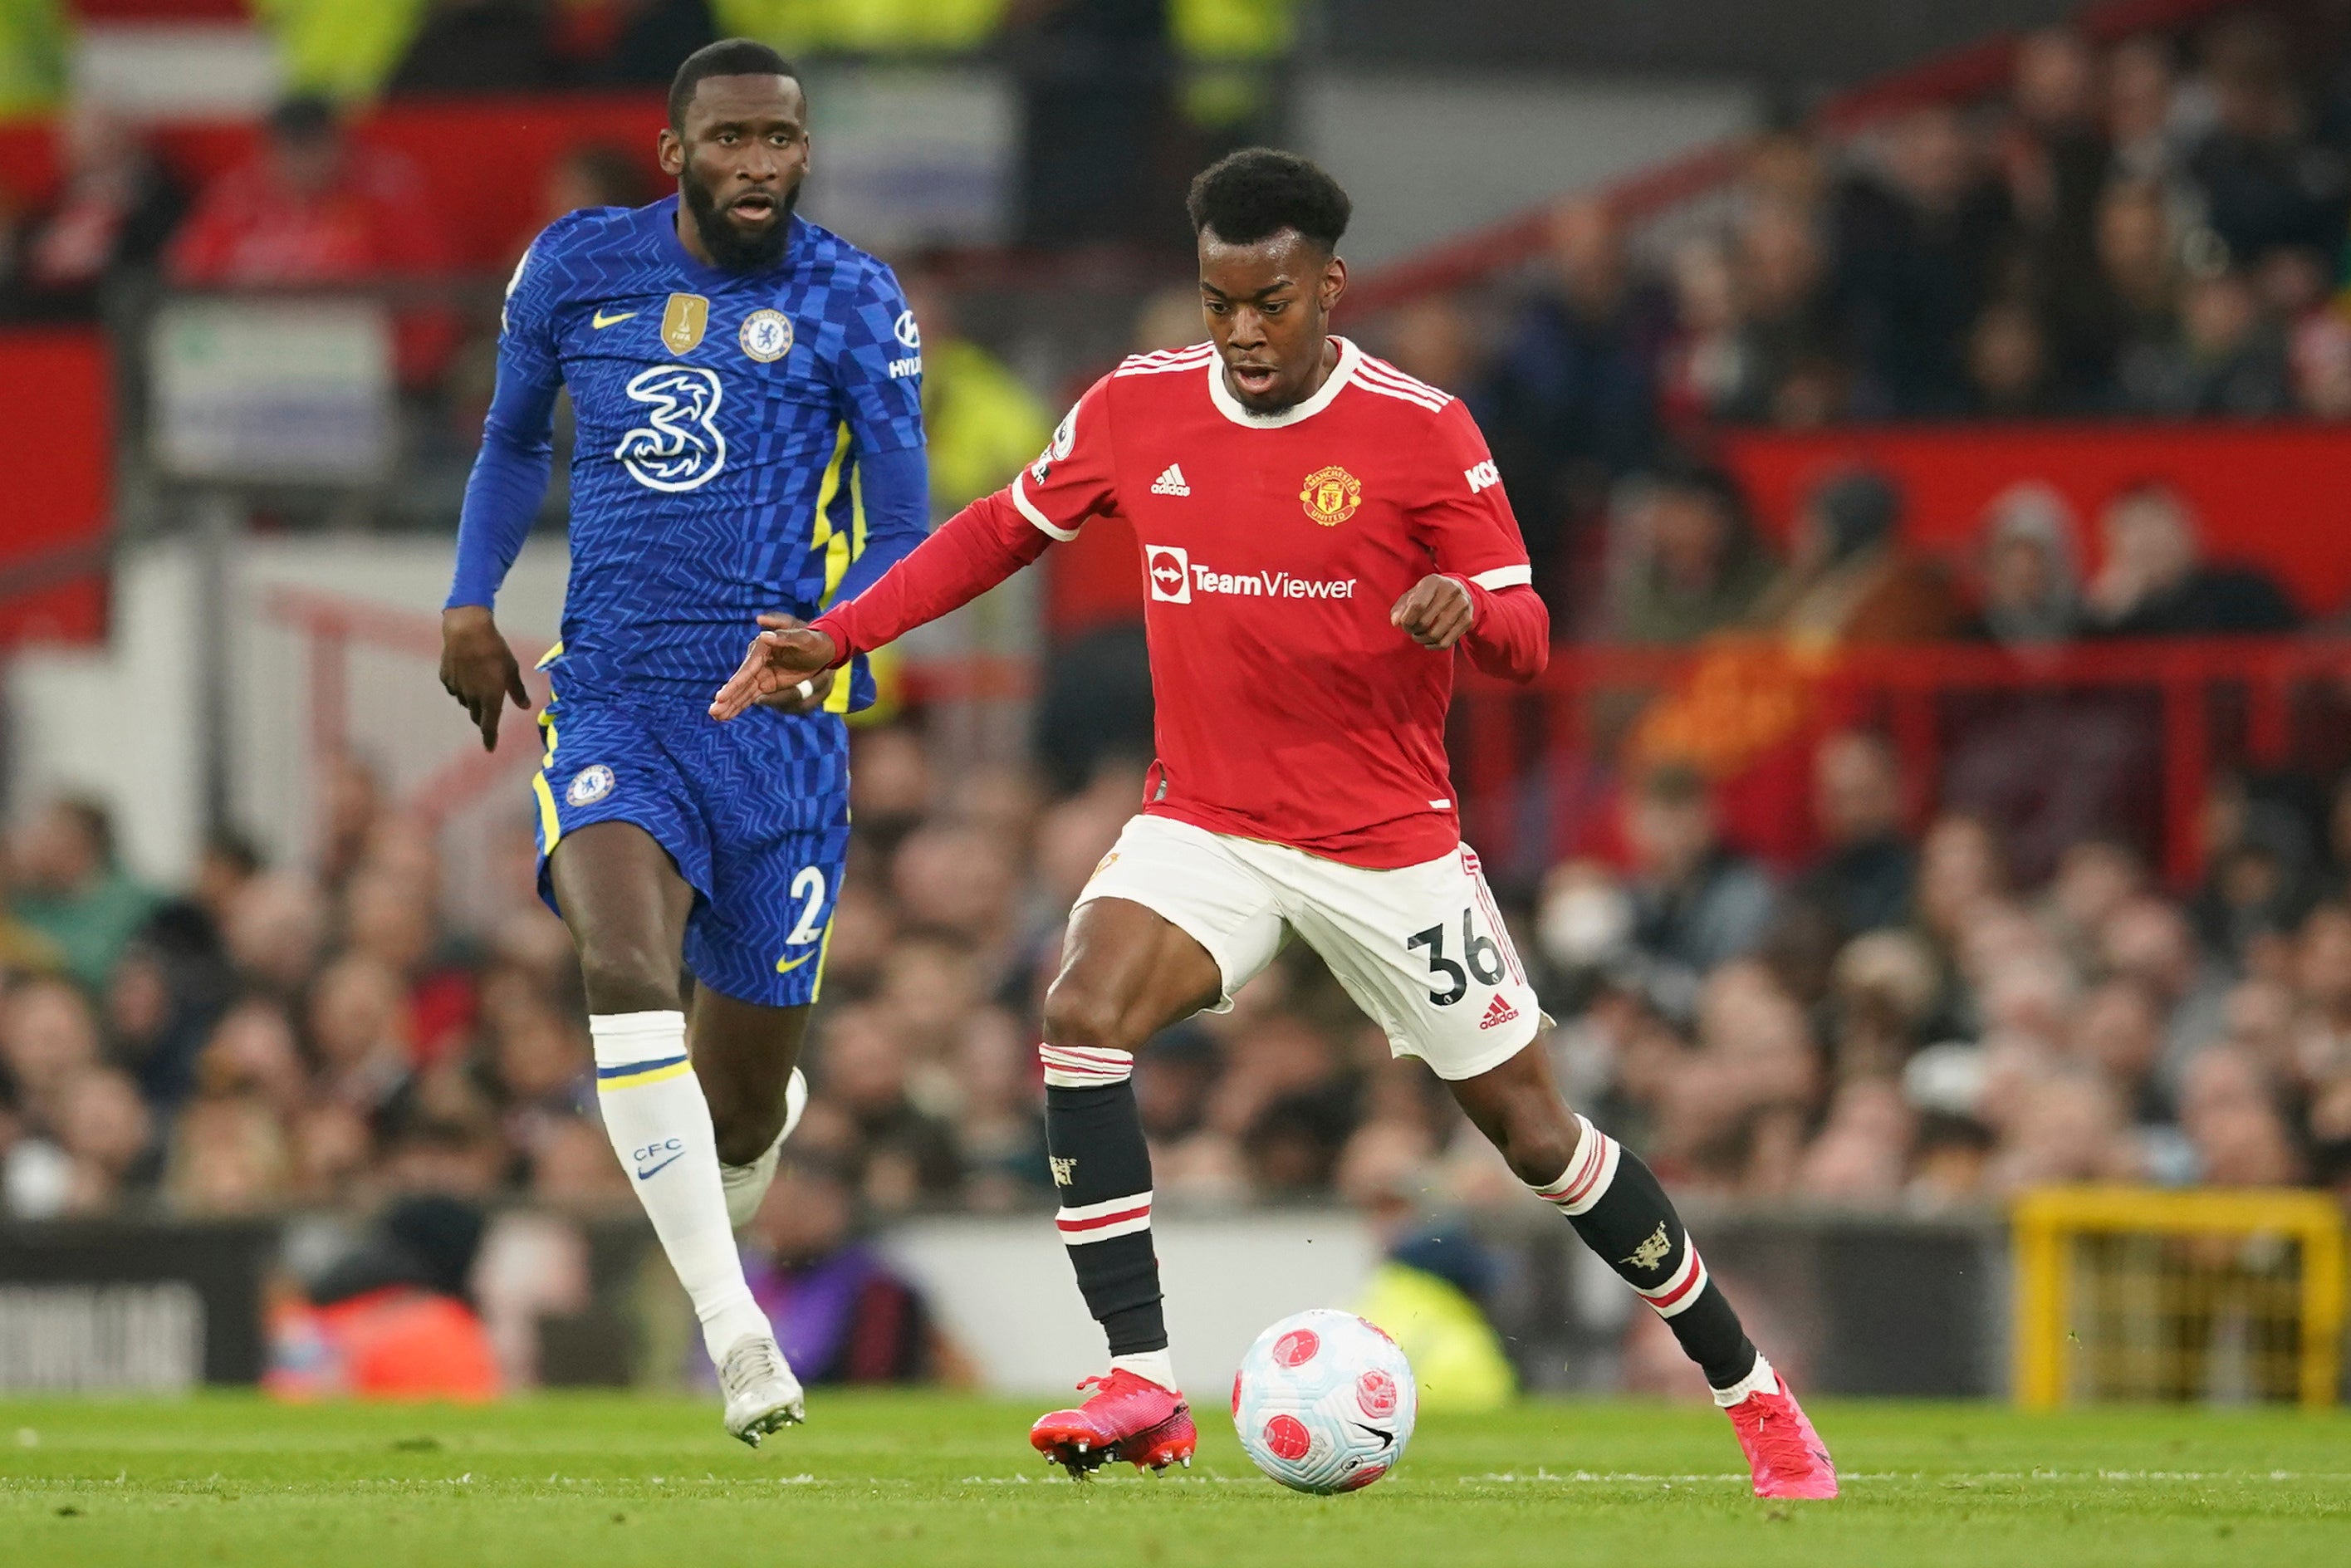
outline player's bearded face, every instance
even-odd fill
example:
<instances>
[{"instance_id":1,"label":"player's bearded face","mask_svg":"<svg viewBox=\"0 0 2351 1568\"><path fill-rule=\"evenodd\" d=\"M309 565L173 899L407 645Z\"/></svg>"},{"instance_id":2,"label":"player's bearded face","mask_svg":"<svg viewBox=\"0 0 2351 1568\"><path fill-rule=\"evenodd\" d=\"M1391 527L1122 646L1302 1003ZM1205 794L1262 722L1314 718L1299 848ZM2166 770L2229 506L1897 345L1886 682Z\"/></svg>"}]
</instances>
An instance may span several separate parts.
<instances>
[{"instance_id":1,"label":"player's bearded face","mask_svg":"<svg viewBox=\"0 0 2351 1568\"><path fill-rule=\"evenodd\" d=\"M761 270L780 262L788 242L789 219L800 192L800 178L797 172L784 187L774 183L733 190L723 199L712 183L690 160L679 174L683 198L710 257L721 268L741 271ZM730 173L724 183L736 184Z\"/></svg>"}]
</instances>

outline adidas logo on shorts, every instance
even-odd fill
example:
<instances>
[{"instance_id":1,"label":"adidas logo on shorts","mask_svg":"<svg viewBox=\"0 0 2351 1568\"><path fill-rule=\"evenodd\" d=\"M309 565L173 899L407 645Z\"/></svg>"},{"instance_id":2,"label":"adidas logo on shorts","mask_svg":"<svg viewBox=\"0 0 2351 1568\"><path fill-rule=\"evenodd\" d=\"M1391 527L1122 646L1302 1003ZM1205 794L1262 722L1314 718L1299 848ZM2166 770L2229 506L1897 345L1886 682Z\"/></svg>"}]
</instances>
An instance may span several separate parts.
<instances>
[{"instance_id":1,"label":"adidas logo on shorts","mask_svg":"<svg viewBox=\"0 0 2351 1568\"><path fill-rule=\"evenodd\" d=\"M1492 998L1479 1025L1480 1030L1489 1030L1515 1019L1520 1014L1502 996L1497 995Z\"/></svg>"},{"instance_id":2,"label":"adidas logo on shorts","mask_svg":"<svg viewBox=\"0 0 2351 1568\"><path fill-rule=\"evenodd\" d=\"M1171 464L1153 483L1150 490L1155 494L1188 497L1190 490L1178 465Z\"/></svg>"}]
</instances>

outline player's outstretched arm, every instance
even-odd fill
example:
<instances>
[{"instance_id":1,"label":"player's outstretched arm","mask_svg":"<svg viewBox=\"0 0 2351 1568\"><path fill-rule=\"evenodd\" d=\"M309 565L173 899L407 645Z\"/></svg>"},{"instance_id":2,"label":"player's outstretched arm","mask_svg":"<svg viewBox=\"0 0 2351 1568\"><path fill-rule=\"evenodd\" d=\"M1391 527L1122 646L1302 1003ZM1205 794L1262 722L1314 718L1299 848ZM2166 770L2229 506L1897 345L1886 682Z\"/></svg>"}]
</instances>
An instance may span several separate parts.
<instances>
[{"instance_id":1,"label":"player's outstretched arm","mask_svg":"<svg viewBox=\"0 0 2351 1568\"><path fill-rule=\"evenodd\" d=\"M441 684L465 708L479 730L486 751L495 751L501 717L507 699L525 711L532 706L517 661L486 605L453 605L443 612L444 644L440 666Z\"/></svg>"},{"instance_id":2,"label":"player's outstretched arm","mask_svg":"<svg viewBox=\"0 0 2351 1568\"><path fill-rule=\"evenodd\" d=\"M822 632L801 627L768 628L753 639L738 669L717 692L708 709L713 719L732 720L756 704L793 695L804 701L814 697L816 682L840 662L836 643Z\"/></svg>"}]
</instances>

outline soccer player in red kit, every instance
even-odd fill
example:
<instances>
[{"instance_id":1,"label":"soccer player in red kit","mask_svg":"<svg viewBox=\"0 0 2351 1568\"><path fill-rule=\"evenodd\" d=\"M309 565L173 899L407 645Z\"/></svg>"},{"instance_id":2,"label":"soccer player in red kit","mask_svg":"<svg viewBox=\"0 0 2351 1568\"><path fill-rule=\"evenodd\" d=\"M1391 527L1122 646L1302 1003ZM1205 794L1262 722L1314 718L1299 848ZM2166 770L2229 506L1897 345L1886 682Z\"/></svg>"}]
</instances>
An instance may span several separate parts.
<instances>
[{"instance_id":1,"label":"soccer player in red kit","mask_svg":"<svg viewBox=\"0 0 2351 1568\"><path fill-rule=\"evenodd\" d=\"M1834 1468L1791 1392L1754 1347L1646 1164L1562 1103L1537 1037L1545 1021L1472 852L1462 842L1442 737L1457 646L1481 671L1528 681L1546 665L1549 622L1488 446L1462 402L1326 332L1347 277L1336 250L1351 205L1332 177L1303 158L1252 148L1205 171L1189 195L1210 343L1130 359L1084 393L1033 465L949 521L861 596L801 628L778 621L760 635L710 708L722 720L970 601L1100 515L1127 517L1143 549L1158 749L1143 805L1079 898L1043 1014L1047 1127L1061 1229L1089 1308L1107 1335L1111 1364L1083 1405L1040 1418L1031 1442L1076 1474L1113 1458L1156 1469L1190 1458L1196 1435L1173 1368L1150 1235L1150 1160L1130 1082L1134 1051L1154 1033L1199 1009L1221 1010L1292 934L1311 945L1399 1053L1423 1057L1508 1162L1667 1321L1729 1412L1761 1497L1834 1497Z\"/></svg>"}]
</instances>

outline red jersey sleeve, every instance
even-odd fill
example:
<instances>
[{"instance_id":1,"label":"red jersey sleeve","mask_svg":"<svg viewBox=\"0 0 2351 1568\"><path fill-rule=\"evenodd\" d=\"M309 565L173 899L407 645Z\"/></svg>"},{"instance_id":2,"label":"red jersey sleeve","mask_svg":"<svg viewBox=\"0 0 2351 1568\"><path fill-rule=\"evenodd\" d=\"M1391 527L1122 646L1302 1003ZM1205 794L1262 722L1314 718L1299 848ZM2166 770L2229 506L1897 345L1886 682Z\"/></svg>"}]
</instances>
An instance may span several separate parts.
<instances>
[{"instance_id":1,"label":"red jersey sleeve","mask_svg":"<svg viewBox=\"0 0 2351 1568\"><path fill-rule=\"evenodd\" d=\"M1415 522L1440 572L1458 576L1480 588L1493 591L1531 583L1529 558L1518 525L1485 439L1461 400L1452 399L1435 417L1428 483L1415 509Z\"/></svg>"},{"instance_id":2,"label":"red jersey sleeve","mask_svg":"<svg viewBox=\"0 0 2351 1568\"><path fill-rule=\"evenodd\" d=\"M1548 611L1531 587L1531 570L1520 532L1485 439L1461 400L1450 400L1436 416L1434 491L1425 495L1415 517L1440 572L1464 582L1471 597L1474 621L1461 645L1471 664L1486 673L1523 681L1541 674L1547 664L1549 638Z\"/></svg>"},{"instance_id":3,"label":"red jersey sleeve","mask_svg":"<svg viewBox=\"0 0 2351 1568\"><path fill-rule=\"evenodd\" d=\"M1111 379L1107 376L1096 382L1070 410L1056 429L1045 452L1015 476L1008 494L1019 514L1042 533L1060 540L1073 539L1087 517L1118 511L1112 441L1109 391Z\"/></svg>"}]
</instances>

